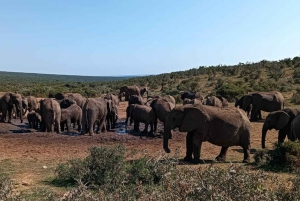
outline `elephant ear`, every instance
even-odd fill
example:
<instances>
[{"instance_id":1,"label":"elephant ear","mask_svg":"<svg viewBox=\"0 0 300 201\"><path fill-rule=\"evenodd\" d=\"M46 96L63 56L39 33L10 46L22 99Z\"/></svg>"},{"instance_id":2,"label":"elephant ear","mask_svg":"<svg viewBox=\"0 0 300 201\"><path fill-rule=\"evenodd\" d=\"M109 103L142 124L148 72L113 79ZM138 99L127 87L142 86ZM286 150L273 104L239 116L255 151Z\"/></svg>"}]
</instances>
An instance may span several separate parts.
<instances>
[{"instance_id":1,"label":"elephant ear","mask_svg":"<svg viewBox=\"0 0 300 201\"><path fill-rule=\"evenodd\" d=\"M282 111L278 111L277 119L277 123L275 127L276 130L279 130L284 128L288 123L290 119L290 117L286 112Z\"/></svg>"},{"instance_id":2,"label":"elephant ear","mask_svg":"<svg viewBox=\"0 0 300 201\"><path fill-rule=\"evenodd\" d=\"M206 122L208 118L208 114L205 112L203 107L186 107L188 108L184 108L185 115L184 116L179 130L182 132L189 132L196 129L200 127L204 127Z\"/></svg>"}]
</instances>

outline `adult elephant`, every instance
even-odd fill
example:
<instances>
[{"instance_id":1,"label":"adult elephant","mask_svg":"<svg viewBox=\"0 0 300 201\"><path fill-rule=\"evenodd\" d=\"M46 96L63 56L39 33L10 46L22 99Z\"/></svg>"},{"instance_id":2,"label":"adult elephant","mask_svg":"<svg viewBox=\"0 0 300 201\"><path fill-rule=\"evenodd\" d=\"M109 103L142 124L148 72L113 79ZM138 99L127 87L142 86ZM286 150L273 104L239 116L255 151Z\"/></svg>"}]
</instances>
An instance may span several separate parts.
<instances>
[{"instance_id":1,"label":"adult elephant","mask_svg":"<svg viewBox=\"0 0 300 201\"><path fill-rule=\"evenodd\" d=\"M242 98L236 100L235 104L235 108L236 107L243 109L243 104L245 96L240 97ZM244 110L247 114L248 118L250 118L250 116L252 108L252 104L248 105ZM261 110L259 110L256 115L257 115L257 119L262 119Z\"/></svg>"},{"instance_id":2,"label":"adult elephant","mask_svg":"<svg viewBox=\"0 0 300 201\"><path fill-rule=\"evenodd\" d=\"M157 98L159 99L154 99L150 104L150 105L153 109L155 114L154 127L154 132L158 131L157 130L157 128L158 120L164 123L165 122L168 115L175 106L175 105L167 100L162 98ZM170 137L172 137L171 135Z\"/></svg>"},{"instance_id":3,"label":"adult elephant","mask_svg":"<svg viewBox=\"0 0 300 201\"><path fill-rule=\"evenodd\" d=\"M195 105L199 104L203 104L202 103L199 99L190 99L186 98L185 100L184 98L183 105L190 104L197 104Z\"/></svg>"},{"instance_id":4,"label":"adult elephant","mask_svg":"<svg viewBox=\"0 0 300 201\"><path fill-rule=\"evenodd\" d=\"M140 87L140 88L137 86L124 86L120 88L119 97L119 98L121 102L122 95L123 93L125 97L125 101L128 101L130 96L133 95L139 95L143 97L143 96L146 91L148 96L148 88L146 87Z\"/></svg>"},{"instance_id":5,"label":"adult elephant","mask_svg":"<svg viewBox=\"0 0 300 201\"><path fill-rule=\"evenodd\" d=\"M142 97L138 95L131 95L129 98L129 102L128 103L129 105L132 104L144 105L144 102Z\"/></svg>"},{"instance_id":6,"label":"adult elephant","mask_svg":"<svg viewBox=\"0 0 300 201\"><path fill-rule=\"evenodd\" d=\"M294 141L295 139L294 135L291 132L291 124L296 116L300 113L300 109L295 109L288 108L281 110L272 112L268 114L265 120L264 124L262 128L262 136L261 140L262 148L265 148L265 142L267 131L273 129L278 130L278 142L284 142L284 141L287 135L288 139Z\"/></svg>"},{"instance_id":7,"label":"adult elephant","mask_svg":"<svg viewBox=\"0 0 300 201\"><path fill-rule=\"evenodd\" d=\"M252 103L252 107L250 120L252 121L256 121L257 119L257 115L260 110L262 110L266 112L271 112L279 110L282 110L284 107L284 99L281 93L276 91L271 91L273 92L255 92L244 96L243 105L243 110L246 111Z\"/></svg>"},{"instance_id":8,"label":"adult elephant","mask_svg":"<svg viewBox=\"0 0 300 201\"><path fill-rule=\"evenodd\" d=\"M170 95L166 95L161 98L168 100L167 101L169 102L175 105L176 105L176 101L174 97Z\"/></svg>"},{"instance_id":9,"label":"adult elephant","mask_svg":"<svg viewBox=\"0 0 300 201\"><path fill-rule=\"evenodd\" d=\"M27 97L28 107L28 111L30 112L34 110L35 111L39 111L39 104L37 98L33 96L27 96L26 99Z\"/></svg>"},{"instance_id":10,"label":"adult elephant","mask_svg":"<svg viewBox=\"0 0 300 201\"><path fill-rule=\"evenodd\" d=\"M17 93L8 92L4 94L0 100L0 105L2 112L1 121L4 122L6 118L7 114L8 116L8 122L11 123L12 113L13 107L15 106L17 110L21 111L20 112L20 116L21 124L23 121L23 116L22 101L22 97L21 95Z\"/></svg>"},{"instance_id":11,"label":"adult elephant","mask_svg":"<svg viewBox=\"0 0 300 201\"><path fill-rule=\"evenodd\" d=\"M223 107L223 104L221 100L215 96L210 96L209 98L208 96L205 104L206 105L218 107Z\"/></svg>"},{"instance_id":12,"label":"adult elephant","mask_svg":"<svg viewBox=\"0 0 300 201\"><path fill-rule=\"evenodd\" d=\"M196 92L196 93L189 91L184 91L186 92L181 92L181 99L184 100L186 98L191 99L195 99L195 98L200 100L201 101L205 100L204 99L204 98L201 94L200 92Z\"/></svg>"},{"instance_id":13,"label":"adult elephant","mask_svg":"<svg viewBox=\"0 0 300 201\"><path fill-rule=\"evenodd\" d=\"M22 114L25 115L28 110L28 101L27 97L22 97ZM15 120L17 117L20 117L20 111L14 104L13 106L13 112L15 116Z\"/></svg>"},{"instance_id":14,"label":"adult elephant","mask_svg":"<svg viewBox=\"0 0 300 201\"><path fill-rule=\"evenodd\" d=\"M60 106L58 102L50 98L46 98L48 99L41 100L40 103L40 114L42 118L42 122L41 123L43 132L44 131L53 133L51 132L54 132L56 130L57 133L61 133L60 123L61 121L61 110Z\"/></svg>"},{"instance_id":15,"label":"adult elephant","mask_svg":"<svg viewBox=\"0 0 300 201\"><path fill-rule=\"evenodd\" d=\"M202 142L207 141L215 145L222 146L220 154L215 159L219 161L224 161L226 157L227 151L230 146L241 146L244 151L244 158L243 162L250 162L250 129L251 127L250 122L245 113L245 112L237 108L219 108L202 105L186 105L173 109L170 113L165 123L163 146L164 150L168 153L171 153L168 144L169 137L171 134L171 130L178 127L180 132L187 132L186 141L186 155L184 159L186 161L190 161L194 163L200 163L200 153Z\"/></svg>"},{"instance_id":16,"label":"adult elephant","mask_svg":"<svg viewBox=\"0 0 300 201\"><path fill-rule=\"evenodd\" d=\"M99 101L95 99L91 98L87 99L82 109L82 127L81 134L85 134L89 131L89 135L94 135L94 125L98 123L98 127L97 132L106 132L106 119L108 110L107 109L107 104L103 101Z\"/></svg>"},{"instance_id":17,"label":"adult elephant","mask_svg":"<svg viewBox=\"0 0 300 201\"><path fill-rule=\"evenodd\" d=\"M69 93L61 94L63 93L59 93L55 95L55 99L59 100L68 99L74 100L79 107L83 108L83 104L84 105L86 101L86 97L85 99L81 94L77 93Z\"/></svg>"}]
</instances>

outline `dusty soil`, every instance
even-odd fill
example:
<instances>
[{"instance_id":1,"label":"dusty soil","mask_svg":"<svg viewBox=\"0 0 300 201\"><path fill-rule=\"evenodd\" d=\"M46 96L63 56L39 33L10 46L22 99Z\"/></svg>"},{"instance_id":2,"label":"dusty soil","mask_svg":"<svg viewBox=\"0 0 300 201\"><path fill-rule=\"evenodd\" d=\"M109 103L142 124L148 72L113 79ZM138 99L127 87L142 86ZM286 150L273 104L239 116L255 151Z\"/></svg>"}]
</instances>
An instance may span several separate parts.
<instances>
[{"instance_id":1,"label":"dusty soil","mask_svg":"<svg viewBox=\"0 0 300 201\"><path fill-rule=\"evenodd\" d=\"M19 119L14 119L12 124L4 123L0 123L0 173L7 173L17 181L19 188L26 189L33 187L47 185L47 183L54 175L54 170L58 163L66 161L68 159L85 157L88 153L88 149L92 146L112 145L121 143L125 145L129 153L137 153L134 155L128 153L128 158L136 158L146 153L151 155L156 156L163 152L162 145L162 138L158 136L157 138L151 138L144 135L141 137L137 134L131 132L127 133L123 133L125 116L125 110L128 103L121 102L119 108L120 122L118 127L115 132L109 132L91 136L86 135L82 136L73 133L69 135L66 133L60 134L52 133L54 134L39 132L28 128L26 119L22 125ZM252 157L256 149L260 149L261 145L261 131L263 122L252 123L251 140L251 155ZM169 141L172 154L176 149L180 152L180 157L184 157L185 153L185 133L174 132L174 138ZM216 157L220 151L220 147L211 144L206 142L202 145L201 158L208 162ZM242 147L231 147L228 152L227 161L237 162L241 162L243 158ZM268 132L266 143L267 148L272 149L273 143L277 141L277 132L273 130ZM158 128L163 129L162 124Z\"/></svg>"}]
</instances>

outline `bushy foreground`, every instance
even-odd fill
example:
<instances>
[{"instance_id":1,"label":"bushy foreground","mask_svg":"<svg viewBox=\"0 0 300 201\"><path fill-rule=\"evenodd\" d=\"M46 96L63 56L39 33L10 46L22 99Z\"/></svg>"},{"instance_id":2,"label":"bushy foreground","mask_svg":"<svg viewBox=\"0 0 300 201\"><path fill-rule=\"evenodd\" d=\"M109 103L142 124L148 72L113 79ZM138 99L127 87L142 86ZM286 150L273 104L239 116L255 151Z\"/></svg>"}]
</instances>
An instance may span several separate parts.
<instances>
[{"instance_id":1,"label":"bushy foreground","mask_svg":"<svg viewBox=\"0 0 300 201\"><path fill-rule=\"evenodd\" d=\"M113 200L300 200L300 177L296 177L289 182L278 181L277 178L262 171L249 171L244 167L231 164L225 169L220 168L213 165L196 168L196 166L179 165L176 155L171 158L164 155L153 158L146 156L134 161L125 161L125 148L122 146L116 146L111 148L99 147L94 147L90 149L90 155L84 159L75 159L59 165L56 170L56 177L53 182L55 185L68 186L74 185L73 189L67 192L63 195L58 195L43 189L38 189L29 195L24 195L15 191L12 181L4 176L0 178L0 200L54 200L69 201L84 200L88 201Z\"/></svg>"},{"instance_id":2,"label":"bushy foreground","mask_svg":"<svg viewBox=\"0 0 300 201\"><path fill-rule=\"evenodd\" d=\"M287 141L283 143L275 143L274 148L274 150L261 150L257 151L254 157L256 164L265 168L270 169L284 171L297 171L297 173L300 169L300 143L299 141L293 142L291 141Z\"/></svg>"}]
</instances>

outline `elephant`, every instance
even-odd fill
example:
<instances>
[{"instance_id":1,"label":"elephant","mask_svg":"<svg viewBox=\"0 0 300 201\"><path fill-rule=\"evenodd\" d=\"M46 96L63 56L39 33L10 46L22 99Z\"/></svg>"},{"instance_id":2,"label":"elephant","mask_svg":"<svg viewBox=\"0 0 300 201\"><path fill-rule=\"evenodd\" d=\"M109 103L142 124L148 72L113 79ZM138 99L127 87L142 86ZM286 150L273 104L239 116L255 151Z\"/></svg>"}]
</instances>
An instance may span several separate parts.
<instances>
[{"instance_id":1,"label":"elephant","mask_svg":"<svg viewBox=\"0 0 300 201\"><path fill-rule=\"evenodd\" d=\"M109 93L105 95L104 98L105 99L112 100L114 104L118 106L119 104L119 100L117 96L111 93Z\"/></svg>"},{"instance_id":2,"label":"elephant","mask_svg":"<svg viewBox=\"0 0 300 201\"><path fill-rule=\"evenodd\" d=\"M132 95L129 97L129 101L128 104L130 105L131 104L135 104L144 105L144 102L142 97L138 95Z\"/></svg>"},{"instance_id":3,"label":"elephant","mask_svg":"<svg viewBox=\"0 0 300 201\"><path fill-rule=\"evenodd\" d=\"M117 119L118 109L114 102L111 100L105 99L102 101L106 104L107 108L107 114L106 118L107 124L107 130L111 130L111 129L115 128Z\"/></svg>"},{"instance_id":4,"label":"elephant","mask_svg":"<svg viewBox=\"0 0 300 201\"><path fill-rule=\"evenodd\" d=\"M38 100L37 101L36 97L32 96L27 96L26 99L27 97L28 106L28 110L29 112L33 111L33 110L38 112L39 111L39 107Z\"/></svg>"},{"instance_id":5,"label":"elephant","mask_svg":"<svg viewBox=\"0 0 300 201\"><path fill-rule=\"evenodd\" d=\"M134 122L134 130L135 132L139 132L139 124L140 122L145 123L144 133L148 133L148 127L150 124L150 135L153 136L155 114L152 108L148 106L145 105L131 104L127 107L126 112L126 119L125 124L127 127L129 117L130 119L130 123L131 125L133 120Z\"/></svg>"},{"instance_id":6,"label":"elephant","mask_svg":"<svg viewBox=\"0 0 300 201\"><path fill-rule=\"evenodd\" d=\"M28 110L28 102L27 97L22 97L22 114L25 115ZM20 110L14 105L13 104L13 110L12 112L14 115L15 120L17 117L20 117Z\"/></svg>"},{"instance_id":7,"label":"elephant","mask_svg":"<svg viewBox=\"0 0 300 201\"><path fill-rule=\"evenodd\" d=\"M205 100L204 99L204 98L201 94L200 92L196 92L196 93L189 91L184 91L186 92L181 92L181 99L184 100L186 98L190 99L194 99L196 98L200 100L201 101Z\"/></svg>"},{"instance_id":8,"label":"elephant","mask_svg":"<svg viewBox=\"0 0 300 201\"><path fill-rule=\"evenodd\" d=\"M22 97L21 95L17 93L8 92L4 94L0 100L0 105L2 113L1 120L3 123L5 120L8 112L8 123L11 123L12 113L13 107L15 106L18 111L19 109L20 113L20 119L22 124L23 122L23 116L22 101Z\"/></svg>"},{"instance_id":9,"label":"elephant","mask_svg":"<svg viewBox=\"0 0 300 201\"><path fill-rule=\"evenodd\" d=\"M92 98L88 98L85 103L82 109L82 127L81 134L86 134L88 131L90 136L94 135L94 126L97 122L98 126L97 132L106 132L106 126L107 108L107 104L103 101L96 101L98 100Z\"/></svg>"},{"instance_id":10,"label":"elephant","mask_svg":"<svg viewBox=\"0 0 300 201\"><path fill-rule=\"evenodd\" d=\"M142 98L144 94L146 91L148 96L148 88L146 87L140 87L140 88L136 86L124 86L120 88L119 96L120 102L121 100L123 93L125 97L125 101L129 101L129 96L134 95L140 95Z\"/></svg>"},{"instance_id":11,"label":"elephant","mask_svg":"<svg viewBox=\"0 0 300 201\"><path fill-rule=\"evenodd\" d=\"M210 96L212 97L207 97L207 99L205 105L213 106L218 107L223 107L223 104L221 100L215 96Z\"/></svg>"},{"instance_id":12,"label":"elephant","mask_svg":"<svg viewBox=\"0 0 300 201\"><path fill-rule=\"evenodd\" d=\"M190 104L197 104L195 105L199 104L203 104L202 103L199 99L191 99L185 98L183 102L183 105Z\"/></svg>"},{"instance_id":13,"label":"elephant","mask_svg":"<svg viewBox=\"0 0 300 201\"><path fill-rule=\"evenodd\" d=\"M225 98L221 96L216 96L217 98L221 100L222 104L222 107L228 107L228 100Z\"/></svg>"},{"instance_id":14,"label":"elephant","mask_svg":"<svg viewBox=\"0 0 300 201\"><path fill-rule=\"evenodd\" d=\"M77 93L69 93L61 94L63 93L59 93L55 95L55 99L59 100L68 99L74 100L79 107L83 108L83 104L84 105L86 101L86 97L85 99L81 94Z\"/></svg>"},{"instance_id":15,"label":"elephant","mask_svg":"<svg viewBox=\"0 0 300 201\"><path fill-rule=\"evenodd\" d=\"M241 98L236 100L235 105L235 107L239 107L239 108L243 109L243 105L244 97L246 96L242 96ZM252 104L248 105L245 109L246 114L247 113L248 118L250 118L250 116L252 108ZM255 118L259 119L262 119L261 110L258 110L257 115L256 113L257 117Z\"/></svg>"},{"instance_id":16,"label":"elephant","mask_svg":"<svg viewBox=\"0 0 300 201\"><path fill-rule=\"evenodd\" d=\"M291 124L291 135L292 135L294 139L299 140L300 140L300 115L298 114L294 119Z\"/></svg>"},{"instance_id":17,"label":"elephant","mask_svg":"<svg viewBox=\"0 0 300 201\"><path fill-rule=\"evenodd\" d=\"M71 130L71 123L73 123L75 128L75 124L77 124L78 128L77 130L80 132L81 130L82 114L82 110L77 104L73 104L67 108L62 108L61 111L61 130L64 131L65 124L67 127L67 131L70 132Z\"/></svg>"},{"instance_id":18,"label":"elephant","mask_svg":"<svg viewBox=\"0 0 300 201\"><path fill-rule=\"evenodd\" d=\"M165 122L163 142L163 147L166 152L170 154L170 150L168 144L169 137L172 129L179 128L179 132L187 132L186 141L186 155L184 159L186 161L190 161L194 163L200 163L200 154L202 143L203 142L207 141L215 145L221 146L221 152L215 159L219 161L225 161L228 148L231 146L242 146L244 153L244 157L243 162L250 162L250 134L251 124L244 111L237 108L220 108L203 105L194 105L189 104L172 109Z\"/></svg>"},{"instance_id":19,"label":"elephant","mask_svg":"<svg viewBox=\"0 0 300 201\"><path fill-rule=\"evenodd\" d=\"M267 132L267 131L272 129L279 130L278 133L278 142L283 142L287 136L289 140L290 140L294 141L295 139L291 132L291 124L296 116L300 113L300 109L296 109L286 108L285 109L277 111L271 112L268 114L263 125L262 130L262 138L261 140L262 148L265 148L265 140Z\"/></svg>"},{"instance_id":20,"label":"elephant","mask_svg":"<svg viewBox=\"0 0 300 201\"><path fill-rule=\"evenodd\" d=\"M75 100L73 100L68 98L66 99L61 100L57 100L55 101L59 102L61 109L65 109L70 107L71 106L75 104L77 105Z\"/></svg>"},{"instance_id":21,"label":"elephant","mask_svg":"<svg viewBox=\"0 0 300 201\"><path fill-rule=\"evenodd\" d=\"M42 119L41 115L38 113L34 111L32 111L27 114L27 118L29 125L30 128L33 128L37 130L40 123L41 123Z\"/></svg>"},{"instance_id":22,"label":"elephant","mask_svg":"<svg viewBox=\"0 0 300 201\"><path fill-rule=\"evenodd\" d=\"M166 119L166 118L169 113L175 106L174 104L165 99L159 98L153 100L150 105L153 109L155 113L154 130L155 133L157 130L157 123L158 123L157 119L164 123Z\"/></svg>"},{"instance_id":23,"label":"elephant","mask_svg":"<svg viewBox=\"0 0 300 201\"><path fill-rule=\"evenodd\" d=\"M161 98L165 99L171 103L175 105L176 105L176 101L174 97L170 95L166 95L162 97Z\"/></svg>"},{"instance_id":24,"label":"elephant","mask_svg":"<svg viewBox=\"0 0 300 201\"><path fill-rule=\"evenodd\" d=\"M56 129L57 134L61 133L60 123L61 121L61 109L59 103L53 99L49 98L47 98L45 99L40 101L40 114L42 118L42 122L41 123L43 132L44 131L53 133Z\"/></svg>"},{"instance_id":25,"label":"elephant","mask_svg":"<svg viewBox=\"0 0 300 201\"><path fill-rule=\"evenodd\" d=\"M252 121L256 121L259 110L262 110L266 112L271 112L284 109L284 99L281 93L276 91L271 91L273 92L256 92L248 94L244 96L243 105L242 109L246 112L249 107L251 103L252 104L252 108L250 120Z\"/></svg>"}]
</instances>

